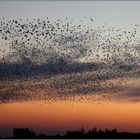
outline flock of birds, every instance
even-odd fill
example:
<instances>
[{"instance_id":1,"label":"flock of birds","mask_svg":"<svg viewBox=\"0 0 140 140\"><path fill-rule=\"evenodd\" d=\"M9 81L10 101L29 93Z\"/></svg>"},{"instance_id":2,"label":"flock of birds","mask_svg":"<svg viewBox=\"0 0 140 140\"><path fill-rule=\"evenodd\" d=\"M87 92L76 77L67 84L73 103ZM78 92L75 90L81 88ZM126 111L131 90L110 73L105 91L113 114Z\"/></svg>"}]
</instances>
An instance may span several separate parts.
<instances>
[{"instance_id":1,"label":"flock of birds","mask_svg":"<svg viewBox=\"0 0 140 140\"><path fill-rule=\"evenodd\" d=\"M61 99L66 100L73 99L78 96L80 98L88 97L85 99L90 101L91 97L100 96L109 98L115 95L112 93L118 93L127 87L132 85L129 82L140 78L140 38L138 38L138 33L139 25L130 25L134 28L128 31L121 29L117 29L114 27L108 27L107 23L100 27L89 27L83 23L82 19L79 24L67 18L64 20L59 19L56 21L52 21L47 18L43 20L42 19L24 20L21 19L17 20L8 20L4 18L0 20L0 72L0 102L4 102L14 100L29 100L33 99L50 100L54 100ZM5 80L8 76L12 77L16 73L17 78ZM91 17L89 20L94 24L94 21ZM3 75L5 76L3 80Z\"/></svg>"}]
</instances>

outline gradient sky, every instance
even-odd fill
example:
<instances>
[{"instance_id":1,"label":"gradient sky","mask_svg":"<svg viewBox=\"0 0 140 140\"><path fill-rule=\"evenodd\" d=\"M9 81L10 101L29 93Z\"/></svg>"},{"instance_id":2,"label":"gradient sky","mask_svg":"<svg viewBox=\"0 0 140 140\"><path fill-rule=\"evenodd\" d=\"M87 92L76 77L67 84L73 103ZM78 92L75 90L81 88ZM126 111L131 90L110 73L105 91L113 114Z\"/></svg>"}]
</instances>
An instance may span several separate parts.
<instances>
[{"instance_id":1,"label":"gradient sky","mask_svg":"<svg viewBox=\"0 0 140 140\"><path fill-rule=\"evenodd\" d=\"M0 136L3 135L10 134L13 127L29 127L38 132L63 132L67 130L80 128L82 126L86 128L90 128L96 126L100 128L117 128L123 131L140 131L140 121L139 123L140 113L139 109L140 103L140 85L138 80L140 72L139 71L140 66L139 61L139 56L130 57L138 60L136 67L132 66L130 69L124 68L115 69L111 68L112 76L106 76L106 72L108 72L108 68L103 69L103 73L102 70L101 65L99 65L99 72L93 69L90 72L89 69L84 69L75 73L62 73L64 72L57 73L51 77L44 75L41 77L42 72L40 71L36 79L29 76L26 80L26 76L20 79L8 80L0 78L0 89L2 90L0 93ZM0 19L4 20L6 19L10 20L17 19L29 19L49 17L51 20L64 19L64 23L67 16L69 20L73 20L76 25L82 20L88 26L101 26L106 23L108 23L109 27L114 26L129 31L130 25L132 24L136 24L140 25L140 2L136 1L109 1L99 1L101 2L93 1L94 2L88 1L66 1L68 2L60 1L52 1L54 2L46 1L0 1ZM99 85L105 86L105 90L113 92L111 89L117 88L117 90L122 87L128 82L130 89L127 86L127 90L118 96L114 96L109 104L108 103L110 96L106 98L102 105L98 106L99 102L95 103L96 99L92 101L91 95L96 92L95 87L92 87L98 78L101 80L101 85L98 81ZM84 97L76 93L83 93L87 90L88 96L84 95L86 103L80 101L84 98ZM120 69L123 71L122 79L114 76L118 75ZM103 92L107 95L102 87L97 84L101 88L97 88L97 97L99 91ZM135 46L137 50L137 54L139 54L139 45ZM91 16L94 20L94 23L90 21ZM67 97L67 95L72 95L72 99ZM68 88L74 90L66 92ZM135 83L136 87L130 87ZM103 79L107 80L104 83L102 83ZM75 66L70 65L69 69ZM57 55L61 54L61 50ZM107 85L113 86L111 88ZM32 68L37 69L38 67Z\"/></svg>"},{"instance_id":2,"label":"gradient sky","mask_svg":"<svg viewBox=\"0 0 140 140\"><path fill-rule=\"evenodd\" d=\"M12 130L13 128L26 127L32 128L35 132L42 133L63 133L67 131L68 130L73 130L81 128L83 126L86 130L95 127L105 129L105 128L109 129L116 128L120 131L138 132L140 129L140 124L139 120L140 116L140 111L138 111L139 109L140 103L133 103L125 102L120 103L116 102L101 102L101 104L84 102L72 102L62 101L61 103L49 102L50 103L38 102L34 102L16 103L12 103L1 105L0 106L0 114L4 114L1 116L0 123L0 135L3 136L8 135L12 135Z\"/></svg>"},{"instance_id":3,"label":"gradient sky","mask_svg":"<svg viewBox=\"0 0 140 140\"><path fill-rule=\"evenodd\" d=\"M101 25L107 22L108 23L112 25L117 25L125 27L128 25L133 24L139 24L140 22L139 16L140 10L140 2L136 1L109 1L99 1L101 2L93 1L87 1L89 2L83 1L66 1L68 2L60 1L52 1L54 2L48 1L19 1L21 2L15 1L11 1L13 2L7 1L1 1L0 4L0 17L10 18L39 18L50 17L53 19L63 18L67 17L71 19L78 20L76 21L81 20L84 16L88 17L92 17L95 21L95 24ZM85 21L89 24L92 24L88 21Z\"/></svg>"}]
</instances>

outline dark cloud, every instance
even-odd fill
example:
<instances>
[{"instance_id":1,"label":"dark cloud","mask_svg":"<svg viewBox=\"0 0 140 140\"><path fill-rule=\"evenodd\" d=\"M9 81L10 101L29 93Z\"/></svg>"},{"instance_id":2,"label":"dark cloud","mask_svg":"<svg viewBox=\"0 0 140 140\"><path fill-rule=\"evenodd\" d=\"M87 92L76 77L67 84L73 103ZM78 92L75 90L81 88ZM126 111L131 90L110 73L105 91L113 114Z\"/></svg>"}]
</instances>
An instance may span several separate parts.
<instances>
[{"instance_id":1,"label":"dark cloud","mask_svg":"<svg viewBox=\"0 0 140 140\"><path fill-rule=\"evenodd\" d=\"M133 88L133 85L130 89L130 87L126 88L124 92L120 94L119 93L116 97L115 95L113 99L119 101L123 102L121 101L131 102L140 102L140 86L134 86Z\"/></svg>"}]
</instances>

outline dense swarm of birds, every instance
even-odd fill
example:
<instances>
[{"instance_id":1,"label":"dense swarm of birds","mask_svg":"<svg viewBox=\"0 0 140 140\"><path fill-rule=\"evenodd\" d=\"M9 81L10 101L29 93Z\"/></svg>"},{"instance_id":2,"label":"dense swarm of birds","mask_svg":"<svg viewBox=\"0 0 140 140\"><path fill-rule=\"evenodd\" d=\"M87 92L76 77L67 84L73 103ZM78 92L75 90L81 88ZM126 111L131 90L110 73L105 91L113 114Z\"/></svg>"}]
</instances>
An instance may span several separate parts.
<instances>
[{"instance_id":1,"label":"dense swarm of birds","mask_svg":"<svg viewBox=\"0 0 140 140\"><path fill-rule=\"evenodd\" d=\"M0 88L0 102L13 101L22 101L35 99L42 100L55 100L59 99L66 100L73 99L78 96L80 100L84 98L87 100L94 99L96 95L109 98L115 94L112 93L119 93L130 85L131 81L135 80L140 78L140 38L138 38L138 33L139 25L131 25L133 30L124 30L113 27L109 27L107 23L100 27L94 25L93 28L86 26L82 19L80 24L77 24L67 18L54 21L49 20L49 18L44 19L22 20L23 19L15 20L8 20L4 18L0 20ZM94 24L94 21L91 17L89 20Z\"/></svg>"}]
</instances>

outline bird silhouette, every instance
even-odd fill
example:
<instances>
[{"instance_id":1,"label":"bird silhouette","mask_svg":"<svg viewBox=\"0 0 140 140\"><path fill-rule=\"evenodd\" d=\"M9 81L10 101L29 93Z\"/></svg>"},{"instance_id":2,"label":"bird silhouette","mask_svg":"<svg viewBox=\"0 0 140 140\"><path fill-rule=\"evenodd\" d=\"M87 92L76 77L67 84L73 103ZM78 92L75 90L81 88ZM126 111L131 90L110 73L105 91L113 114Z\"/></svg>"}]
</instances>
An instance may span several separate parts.
<instances>
[{"instance_id":1,"label":"bird silhouette","mask_svg":"<svg viewBox=\"0 0 140 140\"><path fill-rule=\"evenodd\" d=\"M72 99L76 96L90 100L91 94L92 93L94 101L97 92L101 97L106 97L110 99L110 93L118 93L127 87L127 78L134 79L138 79L140 76L139 68L140 60L140 41L137 37L137 29L140 25L135 24L132 30L117 29L116 27L108 27L108 23L106 23L102 26L93 27L89 27L83 23L86 17L80 21L80 24L74 24L74 20L71 20L66 17L64 22L61 18L54 21L49 20L49 18L42 19L10 20L1 19L0 24L0 37L2 41L2 45L7 49L1 49L0 51L2 55L0 66L1 64L0 75L2 80L2 77L15 76L15 84L11 80L10 86L6 87L6 85L2 84L2 91L0 94L0 101L9 100L25 100L39 98L43 100L53 100L60 99L67 100ZM24 76L23 85L17 82L20 76ZM37 91L41 93L38 97ZM94 22L93 18L89 19ZM26 91L30 91L30 95ZM14 94L11 93L15 90Z\"/></svg>"}]
</instances>

